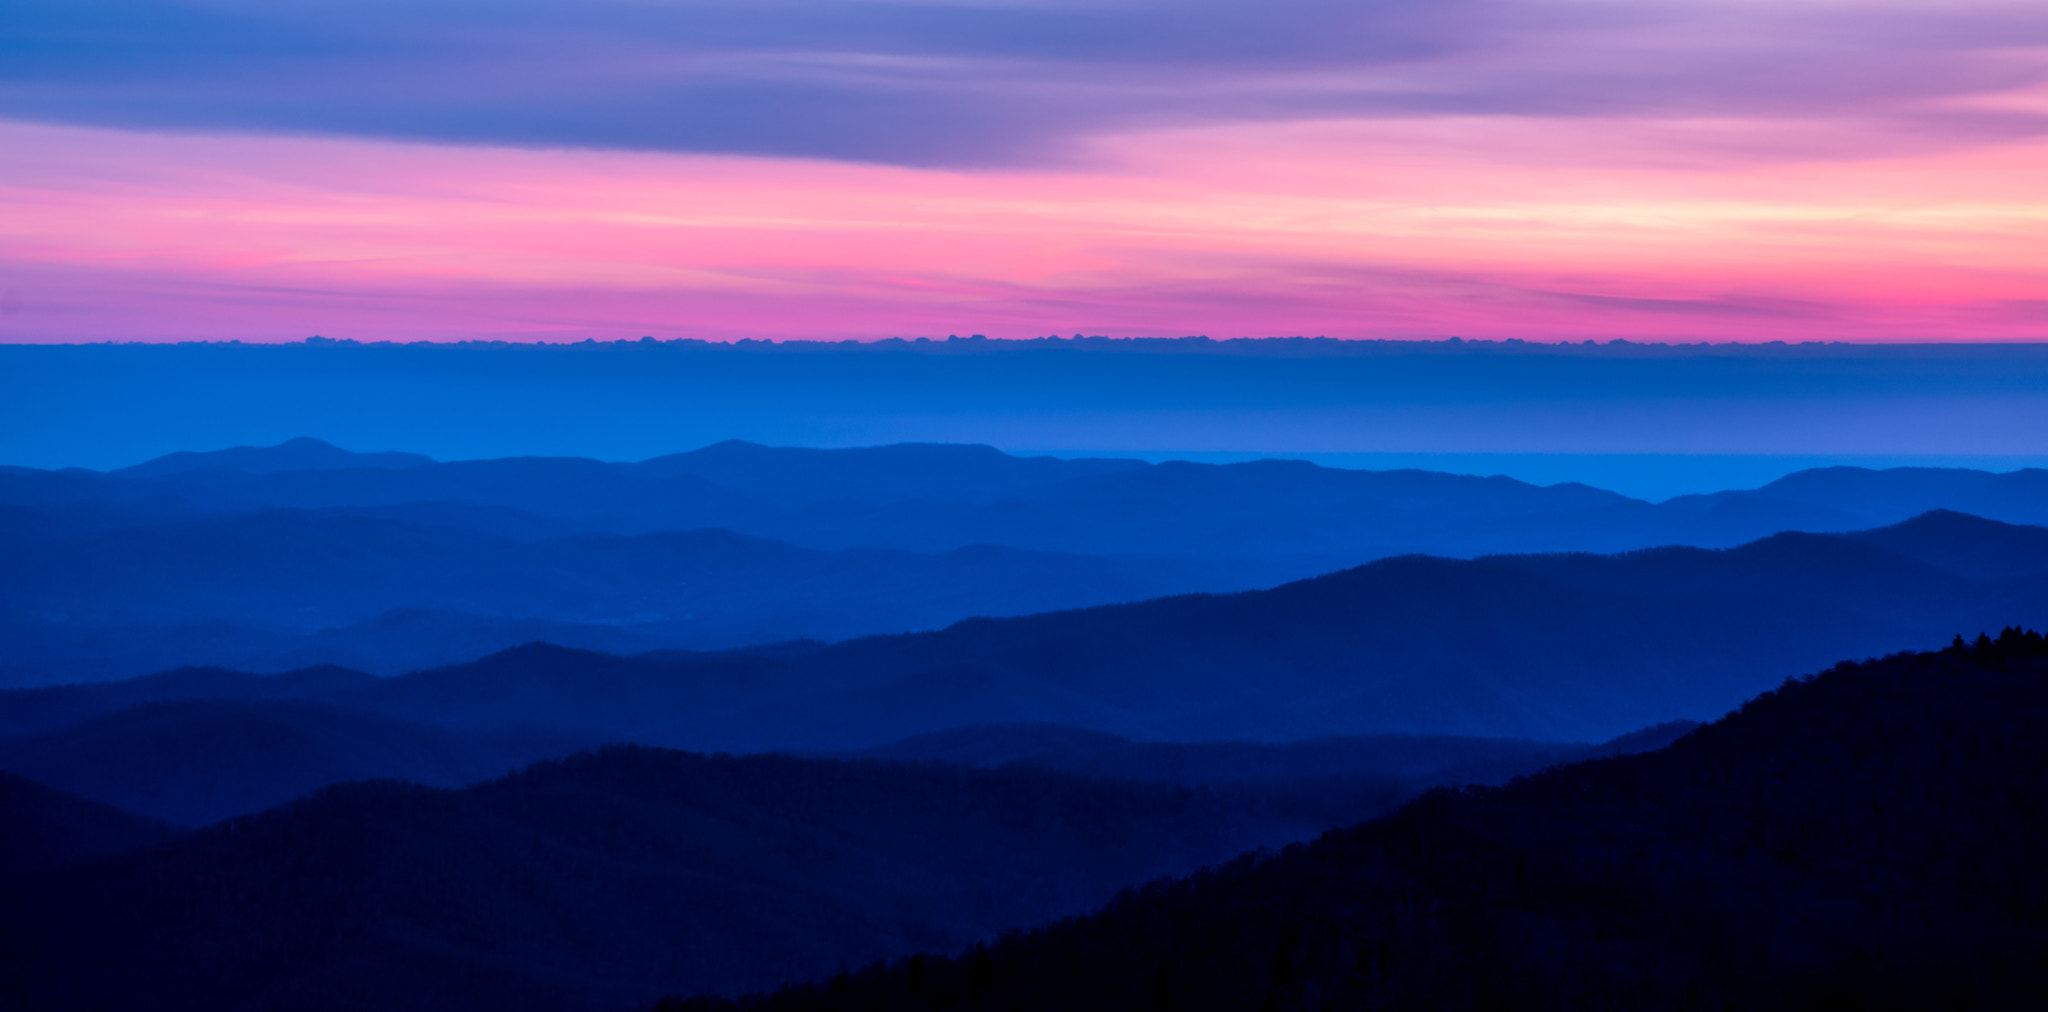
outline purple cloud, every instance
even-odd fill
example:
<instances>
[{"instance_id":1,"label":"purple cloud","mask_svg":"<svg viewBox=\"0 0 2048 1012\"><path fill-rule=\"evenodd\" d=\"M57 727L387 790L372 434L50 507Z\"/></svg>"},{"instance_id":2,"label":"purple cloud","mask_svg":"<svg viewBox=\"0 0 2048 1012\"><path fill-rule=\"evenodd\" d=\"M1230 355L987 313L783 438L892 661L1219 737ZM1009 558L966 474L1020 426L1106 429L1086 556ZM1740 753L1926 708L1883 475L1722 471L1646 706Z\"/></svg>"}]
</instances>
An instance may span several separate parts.
<instances>
[{"instance_id":1,"label":"purple cloud","mask_svg":"<svg viewBox=\"0 0 2048 1012\"><path fill-rule=\"evenodd\" d=\"M1942 108L1944 98L2029 87L2048 79L2048 63L2025 47L2048 45L2048 17L2039 6L1963 1L1943 6L1515 3L1504 0L1195 0L1191 2L867 2L852 0L654 3L643 0L260 4L244 0L6 0L0 31L0 117L145 128L350 134L444 142L741 153L929 165L1058 163L1090 134L1214 122L1444 115L1850 118L1879 121L1895 135L1977 140L2041 134L2048 121L2039 111Z\"/></svg>"}]
</instances>

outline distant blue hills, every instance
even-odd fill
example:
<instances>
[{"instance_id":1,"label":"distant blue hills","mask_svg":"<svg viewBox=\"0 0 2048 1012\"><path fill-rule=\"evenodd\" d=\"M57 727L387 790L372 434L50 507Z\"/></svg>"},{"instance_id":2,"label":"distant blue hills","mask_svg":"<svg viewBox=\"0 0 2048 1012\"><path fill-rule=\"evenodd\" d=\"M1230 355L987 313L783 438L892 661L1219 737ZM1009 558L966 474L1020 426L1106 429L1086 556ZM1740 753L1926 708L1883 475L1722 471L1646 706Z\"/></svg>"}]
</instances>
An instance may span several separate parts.
<instances>
[{"instance_id":1,"label":"distant blue hills","mask_svg":"<svg viewBox=\"0 0 2048 1012\"><path fill-rule=\"evenodd\" d=\"M302 441L172 456L115 472L0 468L0 1004L33 1008L619 1008L817 980L758 1002L970 1007L1291 1006L1371 985L1416 1007L1457 1007L1484 973L1552 994L1652 995L1660 1008L1707 998L1889 993L1865 951L1896 967L2039 937L2039 740L2041 638L2012 629L2048 615L2048 472L1816 469L1753 489L1650 503L1587 487L1408 471L1347 471L1282 460L1226 465L1016 457L978 446L905 445L825 452L730 443L633 464L539 458L456 462ZM1819 933L1846 992L1750 942ZM1895 654L2004 629L1937 654Z\"/></svg>"},{"instance_id":2,"label":"distant blue hills","mask_svg":"<svg viewBox=\"0 0 2048 1012\"><path fill-rule=\"evenodd\" d=\"M1797 473L1758 489L1648 503L1592 488L1414 471L1350 471L1285 460L1222 465L1010 456L987 447L919 444L840 450L782 449L733 441L628 465L558 457L439 463L411 453L356 454L309 438L278 445L178 454L112 472L0 468L0 625L13 648L0 661L0 686L126 677L183 664L217 664L262 671L332 662L384 674L462 661L534 639L607 652L722 648L936 629L969 617L1020 615L1185 594L1265 588L1391 556L1626 551L1666 545L1730 547L1783 531L1834 532L1883 527L1937 509L2022 525L2048 524L2048 472L1831 468Z\"/></svg>"},{"instance_id":3,"label":"distant blue hills","mask_svg":"<svg viewBox=\"0 0 2048 1012\"><path fill-rule=\"evenodd\" d=\"M651 651L627 657L535 643L469 662L384 678L330 668L273 677L194 668L137 679L0 693L0 733L32 733L142 702L184 698L297 698L473 733L542 728L574 737L706 749L856 749L965 725L1039 721L1158 741L1292 740L1323 735L1422 733L1591 742L1672 718L1709 719L1778 681L1838 658L1875 656L2048 614L2048 531L1937 511L1892 527L1844 534L1784 533L1731 549L1672 547L1613 555L1557 554L1450 559L1404 555L1262 591L1189 595L1008 618L973 618L933 631L717 652Z\"/></svg>"},{"instance_id":4,"label":"distant blue hills","mask_svg":"<svg viewBox=\"0 0 2048 1012\"><path fill-rule=\"evenodd\" d=\"M1471 538L1596 530L1595 518L1745 518L1803 514L1842 523L1950 502L2024 518L2040 473L1826 470L1796 474L1762 491L1648 504L1592 489L1412 472L1349 472L1281 462L1219 466L1011 457L983 447L901 446L849 451L786 450L731 443L635 465L543 460L441 464L403 455L358 456L309 439L274 447L174 456L123 473L8 471L0 590L14 691L0 691L0 767L127 809L190 824L264 807L328 783L385 776L451 787L581 747L623 741L677 748L1033 763L1064 772L1187 780L1228 741L1239 773L1266 767L1308 777L1303 741L1340 742L1330 775L1389 777L1411 787L1423 774L1359 743L1402 736L1538 743L1541 756L1672 720L1708 720L1761 690L1839 658L1876 656L2048 614L2048 529L1938 508L1863 530L1773 533L1735 546L1443 556L1398 553L1326 572L1306 546L1321 530L1275 517L1284 508L1353 524L1352 513L1427 519ZM605 505L707 510L738 502L766 517L855 520L943 507L986 517L1110 515L1115 523L1217 533L1183 554L1101 554L996 545L818 548L718 528L638 532ZM1463 745L1435 769L1484 780L1523 768ZM415 502L400 477L469 496Z\"/></svg>"},{"instance_id":5,"label":"distant blue hills","mask_svg":"<svg viewBox=\"0 0 2048 1012\"><path fill-rule=\"evenodd\" d=\"M1988 1009L2039 1005L2040 910L2048 895L2039 855L2048 669L2040 636L2006 628L1996 640L1830 668L1755 697L1711 726L1664 726L1592 749L1550 751L1556 765L1501 787L1437 791L1384 816L1403 797L1399 781L1323 774L1369 755L1393 768L1455 757L1543 761L1540 744L1418 738L1167 748L1044 727L969 728L887 747L892 759L706 755L638 747L596 749L451 791L386 780L336 785L267 811L184 832L0 774L0 811L9 817L0 862L0 1000L20 1008L308 1009L967 1008L1297 1007L1316 996L1364 997L1399 1008L1569 1007L1590 993L1607 1006L1924 1007L1974 993ZM283 690L362 687L369 675L317 670L267 679ZM235 676L189 671L160 679L223 687ZM1343 825L1283 851L1253 848Z\"/></svg>"},{"instance_id":6,"label":"distant blue hills","mask_svg":"<svg viewBox=\"0 0 2048 1012\"><path fill-rule=\"evenodd\" d=\"M213 468L259 474L304 470L414 467L434 464L434 459L418 454L391 452L365 453L345 450L323 441L309 437L298 437L272 447L235 447L218 451L176 452L132 466L111 471L112 475L132 479L148 479Z\"/></svg>"}]
</instances>

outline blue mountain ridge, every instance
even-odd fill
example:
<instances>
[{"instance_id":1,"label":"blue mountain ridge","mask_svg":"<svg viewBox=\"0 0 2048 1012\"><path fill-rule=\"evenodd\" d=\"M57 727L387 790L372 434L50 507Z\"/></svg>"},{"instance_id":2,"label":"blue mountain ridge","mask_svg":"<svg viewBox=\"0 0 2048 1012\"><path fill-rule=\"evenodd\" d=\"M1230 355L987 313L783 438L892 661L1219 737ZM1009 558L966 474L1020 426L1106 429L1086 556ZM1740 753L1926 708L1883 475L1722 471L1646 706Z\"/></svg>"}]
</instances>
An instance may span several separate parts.
<instances>
[{"instance_id":1,"label":"blue mountain ridge","mask_svg":"<svg viewBox=\"0 0 2048 1012\"><path fill-rule=\"evenodd\" d=\"M850 450L800 450L731 442L635 464L539 458L367 467L346 451L296 440L253 471L230 466L242 451L179 458L192 466L117 473L0 469L0 629L16 647L0 664L0 686L123 677L185 663L265 670L332 662L388 674L461 660L536 639L613 652L741 647L788 639L844 640L871 634L938 629L968 617L1018 615L1181 594L1263 588L1391 556L1624 551L1667 545L1727 547L1785 530L1845 531L1901 521L1900 508L1978 504L1994 519L2041 520L2040 473L1830 470L1791 476L1765 489L1653 505L1589 488L1409 471L1357 472L1278 460L1229 465L1013 457L983 446L904 445Z\"/></svg>"},{"instance_id":2,"label":"blue mountain ridge","mask_svg":"<svg viewBox=\"0 0 2048 1012\"><path fill-rule=\"evenodd\" d=\"M1042 721L1157 741L1285 741L1325 735L1418 733L1597 741L1667 719L1708 719L1783 678L1838 656L1874 656L2048 612L2048 572L2041 532L1950 514L1933 514L1894 528L1849 535L1781 534L1732 549L1669 548L1607 556L1576 554L1448 559L1397 557L1263 591L1193 595L1000 619L970 619L933 632L867 637L794 649L606 655L534 643L475 661L384 679L357 676L288 695L471 732L543 727L574 735L698 749L848 749L974 724ZM61 711L75 719L152 699L268 693L266 676L197 672L0 694L0 727L19 733L52 727L35 715ZM1992 556L2001 568L1964 575L1942 565L1979 566Z\"/></svg>"}]
</instances>

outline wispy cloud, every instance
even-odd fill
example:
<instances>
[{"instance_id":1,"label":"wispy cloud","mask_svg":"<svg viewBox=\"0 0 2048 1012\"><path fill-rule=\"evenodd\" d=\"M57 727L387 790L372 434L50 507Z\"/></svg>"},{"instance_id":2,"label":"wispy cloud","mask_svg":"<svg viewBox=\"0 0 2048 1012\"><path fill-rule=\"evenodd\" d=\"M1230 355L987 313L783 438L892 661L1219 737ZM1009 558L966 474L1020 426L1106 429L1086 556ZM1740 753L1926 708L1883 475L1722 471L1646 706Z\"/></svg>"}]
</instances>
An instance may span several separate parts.
<instances>
[{"instance_id":1,"label":"wispy cloud","mask_svg":"<svg viewBox=\"0 0 2048 1012\"><path fill-rule=\"evenodd\" d=\"M1701 339L2048 339L2048 10L2037 0L1190 0L932 0L928 2L597 0L0 0L0 341L143 337L822 336L1067 333Z\"/></svg>"},{"instance_id":2,"label":"wispy cloud","mask_svg":"<svg viewBox=\"0 0 2048 1012\"><path fill-rule=\"evenodd\" d=\"M871 2L867 0L438 0L276 3L239 0L7 0L0 23L0 116L120 127L325 133L448 142L728 153L950 166L1062 163L1082 155L1087 139L1111 133L1222 123L1433 116L1847 118L1893 125L1896 133L1980 141L2048 132L2048 108L1957 104L1957 99L2020 90L2048 81L2048 20L2038 4L1972 0L1956 3L1505 0L1105 0L1094 2Z\"/></svg>"}]
</instances>

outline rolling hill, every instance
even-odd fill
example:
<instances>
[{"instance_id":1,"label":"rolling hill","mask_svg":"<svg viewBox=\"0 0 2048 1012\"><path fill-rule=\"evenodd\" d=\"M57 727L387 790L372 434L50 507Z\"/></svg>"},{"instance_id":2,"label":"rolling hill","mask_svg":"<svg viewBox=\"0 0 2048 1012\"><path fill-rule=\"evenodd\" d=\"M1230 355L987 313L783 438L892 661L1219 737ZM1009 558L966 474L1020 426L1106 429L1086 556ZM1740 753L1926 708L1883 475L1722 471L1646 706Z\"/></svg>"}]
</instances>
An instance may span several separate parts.
<instances>
[{"instance_id":1,"label":"rolling hill","mask_svg":"<svg viewBox=\"0 0 2048 1012\"><path fill-rule=\"evenodd\" d=\"M1798 471L1756 489L1675 498L1666 504L1676 509L1704 511L1745 503L1757 508L1795 504L1840 515L1850 526L1874 526L1935 510L1951 510L2018 524L2040 526L2048 523L2048 470L2031 468L2003 474L1963 469L1929 468L1897 468L1876 470L1854 467L1831 467Z\"/></svg>"},{"instance_id":2,"label":"rolling hill","mask_svg":"<svg viewBox=\"0 0 2048 1012\"><path fill-rule=\"evenodd\" d=\"M65 793L13 774L0 773L0 825L7 827L0 835L0 880L12 875L43 872L60 866L159 845L177 838L181 833L176 827Z\"/></svg>"},{"instance_id":3,"label":"rolling hill","mask_svg":"<svg viewBox=\"0 0 2048 1012\"><path fill-rule=\"evenodd\" d=\"M192 833L164 845L0 885L0 1004L21 1008L286 1009L616 1009L648 1004L668 989L743 991L927 947L947 947L1098 906L1125 886L1318 832L1333 796L1293 799L1276 792L1126 784L1027 770L971 770L937 765L704 755L615 747L544 764L457 792L383 781L334 787L296 803ZM1384 811L1388 804L1371 785L1359 785L1348 822Z\"/></svg>"},{"instance_id":4,"label":"rolling hill","mask_svg":"<svg viewBox=\"0 0 2048 1012\"><path fill-rule=\"evenodd\" d=\"M540 758L570 753L593 742L542 731L469 734L301 700L225 700L200 698L145 704L105 714L59 730L0 738L0 768L81 797L172 823L199 825L281 804L335 782L398 778L434 786L455 786L491 778Z\"/></svg>"},{"instance_id":5,"label":"rolling hill","mask_svg":"<svg viewBox=\"0 0 2048 1012\"><path fill-rule=\"evenodd\" d=\"M1067 610L1175 594L1259 589L1406 553L1465 558L1501 553L1620 552L1669 545L1730 547L1783 531L1840 532L1891 524L1928 510L1970 509L1991 520L2048 520L2040 472L1828 469L1792 475L1761 489L1646 503L1585 486L1414 471L1353 471L1278 459L1225 465L1011 456L988 447L917 444L819 451L729 442L631 464L555 457L443 462L406 454L357 454L306 438L279 445L173 455L113 472L0 468L0 633L16 646L0 663L0 687L124 677L180 665L209 664L274 671L307 664L345 664L387 674L444 664L537 639L610 652L728 648L796 638L837 639L940 628L965 618ZM451 632L439 641L409 616L438 615ZM2024 576L2007 567L1961 574L1984 578Z\"/></svg>"},{"instance_id":6,"label":"rolling hill","mask_svg":"<svg viewBox=\"0 0 2048 1012\"><path fill-rule=\"evenodd\" d=\"M293 510L264 510L35 538L0 552L0 628L13 632L14 650L0 662L0 684L79 680L193 663L272 669L310 663L345 663L389 674L462 659L536 639L627 652L666 648L716 648L802 638L843 639L874 632L936 628L975 615L1009 615L1212 589L1242 589L1279 581L1289 570L1257 561L1124 555L1089 556L978 546L931 554L891 550L818 551L716 530L622 535L590 533L523 540L399 519ZM403 616L439 615L431 629Z\"/></svg>"},{"instance_id":7,"label":"rolling hill","mask_svg":"<svg viewBox=\"0 0 2048 1012\"><path fill-rule=\"evenodd\" d=\"M1466 560L1403 556L1259 592L1171 597L1123 605L958 623L943 630L779 651L615 657L534 644L475 661L382 680L358 679L293 696L471 732L543 727L575 735L701 749L864 749L923 733L988 723L1048 722L1154 741L1284 741L1321 736L1396 733L1595 742L1670 719L1710 719L1784 678L1843 656L1868 657L2048 613L2048 580L2036 575L1973 580L1855 536L1784 534L1728 550L1672 548L1615 555L1505 556ZM171 698L173 678L136 688L116 683L0 693L0 728L53 729L34 715L59 708L80 718L148 698ZM1938 516L1887 539L1952 553L1973 537L1999 545L2025 532ZM249 692L271 692L261 677L206 676Z\"/></svg>"},{"instance_id":8,"label":"rolling hill","mask_svg":"<svg viewBox=\"0 0 2048 1012\"><path fill-rule=\"evenodd\" d=\"M1997 641L1838 667L1787 684L1660 751L1564 766L1504 787L1435 792L1388 819L1326 834L1315 842L1127 893L1098 913L966 949L943 950L752 997L738 1007L770 1012L833 1008L1125 1009L1364 1008L1410 1009L1689 1008L2036 1008L2048 999L2048 872L2039 860L2048 829L2048 649L2040 636L2008 629ZM731 1001L662 1001L663 1012L732 1010Z\"/></svg>"},{"instance_id":9,"label":"rolling hill","mask_svg":"<svg viewBox=\"0 0 2048 1012\"><path fill-rule=\"evenodd\" d=\"M1179 743L1141 742L1110 734L1047 724L982 725L916 736L860 753L878 759L946 762L981 767L1032 767L1112 779L1172 783L1184 786L1373 777L1402 781L1419 790L1433 785L1498 783L1560 763L1660 748L1698 726L1695 722L1674 720L1597 745L1515 739L1411 735L1388 735L1320 738L1286 743L1218 742Z\"/></svg>"},{"instance_id":10,"label":"rolling hill","mask_svg":"<svg viewBox=\"0 0 2048 1012\"><path fill-rule=\"evenodd\" d=\"M1654 505L1574 483L1540 487L1509 479L1415 471L1355 471L1279 459L1231 464L1010 456L985 446L919 444L828 450L769 447L734 441L630 464L557 457L441 462L407 454L355 454L303 437L275 447L177 454L114 472L0 468L0 505L129 510L142 519L280 508L386 510L424 506L522 512L557 521L551 530L626 533L715 527L818 549L871 548L941 551L983 543L1050 551L1365 559L1409 552L1461 555L1558 550L1616 551L1662 544L1731 545L1784 530L1835 531L1888 525L1931 510L1948 509L2013 523L2048 524L2048 471L2026 470L2003 474L1957 469L1836 467L1797 472L1760 488L1681 497Z\"/></svg>"}]
</instances>

